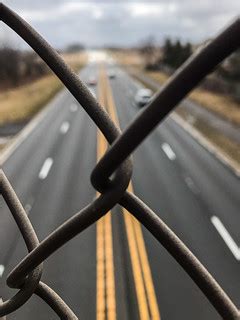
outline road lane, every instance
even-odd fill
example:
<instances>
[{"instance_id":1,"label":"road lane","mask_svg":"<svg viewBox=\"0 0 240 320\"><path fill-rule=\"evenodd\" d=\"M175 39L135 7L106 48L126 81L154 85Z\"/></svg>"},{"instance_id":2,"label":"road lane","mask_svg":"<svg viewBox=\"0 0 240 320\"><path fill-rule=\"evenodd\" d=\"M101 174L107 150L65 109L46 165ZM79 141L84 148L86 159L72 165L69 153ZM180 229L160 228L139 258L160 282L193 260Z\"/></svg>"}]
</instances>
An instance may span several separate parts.
<instances>
[{"instance_id":1,"label":"road lane","mask_svg":"<svg viewBox=\"0 0 240 320\"><path fill-rule=\"evenodd\" d=\"M53 108L31 134L14 153L4 165L4 169L24 204L35 198L29 214L40 240L44 238L60 224L92 200L94 196L94 191L90 184L89 177L92 169L96 162L96 129L92 122L82 108L75 108L76 112L71 112L72 105L78 106L69 93L60 94L60 98L53 102ZM43 279L54 288L81 318L95 319L95 285L96 281L95 268L96 255L95 238L95 225L87 230L58 251L54 256L49 258L45 263ZM9 270L22 258L26 251L21 239L15 230L14 223L11 218L5 226L5 232L0 233L4 241L1 246L1 258L4 257L6 268L1 285L1 292L4 298L14 293L5 286L5 277ZM33 297L23 308L8 316L8 319L29 319L33 317L39 319L56 318L48 306L40 301L38 297ZM38 175L44 162L47 158L53 158L53 164L45 180L40 180ZM68 121L70 125L68 134L63 135L59 132L63 121ZM92 66L82 71L86 78L92 73ZM6 208L2 208L0 216L7 215ZM88 307L91 300L91 308Z\"/></svg>"},{"instance_id":2,"label":"road lane","mask_svg":"<svg viewBox=\"0 0 240 320\"><path fill-rule=\"evenodd\" d=\"M239 223L239 180L202 147L188 136L173 120L168 119L152 134L134 154L134 171L133 182L136 193L161 216L207 267L238 305L239 303L239 264L214 228L211 222L211 216L215 213L219 216L223 217L238 243L239 232L237 227ZM177 319L181 318L190 319L219 319L219 317L212 309L196 288L180 269L155 242L148 233L144 233L158 296L158 300L163 318ZM117 77L111 80L111 83L121 125L123 129L136 116L139 111L136 105L132 103L137 90L140 86L138 82L133 81L125 72L116 68ZM175 161L170 161L161 146L166 143L170 146L176 156ZM176 302L175 308L170 308L167 296ZM222 180L229 181L222 185Z\"/></svg>"},{"instance_id":3,"label":"road lane","mask_svg":"<svg viewBox=\"0 0 240 320\"><path fill-rule=\"evenodd\" d=\"M239 210L238 210L240 202L239 197L239 178L232 173L212 155L209 153L194 140L190 135L186 134L182 128L172 120L169 117L154 133L154 139L162 141L170 146L178 156L178 161L185 172L188 172L198 184L204 198L213 211L216 210L224 219L227 225L230 225L230 228L237 240L240 242L240 235L237 226L239 222ZM123 78L122 85L127 92L128 81L130 86L135 88L135 94L131 89L131 94L129 95L129 100L133 101L136 91L141 85L133 80L121 70L119 73ZM138 110L135 104L133 108L129 108L128 113L130 118L124 122L126 123L135 117ZM232 219L228 219L228 212L231 212ZM213 199L221 199L221 201L212 202ZM126 99L125 103L130 103ZM202 175L198 175L200 171ZM211 180L207 178L211 176Z\"/></svg>"}]
</instances>

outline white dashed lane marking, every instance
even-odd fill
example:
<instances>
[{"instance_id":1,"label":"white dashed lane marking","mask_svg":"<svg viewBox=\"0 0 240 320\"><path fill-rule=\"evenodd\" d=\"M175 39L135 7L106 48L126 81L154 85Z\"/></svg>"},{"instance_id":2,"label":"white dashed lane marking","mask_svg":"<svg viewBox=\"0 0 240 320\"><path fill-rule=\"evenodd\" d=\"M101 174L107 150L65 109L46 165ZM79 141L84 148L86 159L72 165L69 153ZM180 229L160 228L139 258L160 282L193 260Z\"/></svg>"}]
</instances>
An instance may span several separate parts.
<instances>
[{"instance_id":1,"label":"white dashed lane marking","mask_svg":"<svg viewBox=\"0 0 240 320\"><path fill-rule=\"evenodd\" d=\"M39 179L43 180L47 177L49 172L51 168L53 163L53 159L51 158L47 158L44 163L39 173Z\"/></svg>"},{"instance_id":2,"label":"white dashed lane marking","mask_svg":"<svg viewBox=\"0 0 240 320\"><path fill-rule=\"evenodd\" d=\"M1 278L3 274L5 269L4 265L0 264L0 278Z\"/></svg>"},{"instance_id":3,"label":"white dashed lane marking","mask_svg":"<svg viewBox=\"0 0 240 320\"><path fill-rule=\"evenodd\" d=\"M169 159L172 161L176 159L176 155L168 143L163 143L161 147L162 147L162 149Z\"/></svg>"},{"instance_id":4,"label":"white dashed lane marking","mask_svg":"<svg viewBox=\"0 0 240 320\"><path fill-rule=\"evenodd\" d=\"M219 218L216 216L212 216L211 219L211 221L214 226L222 238L229 249L232 253L236 260L240 261L240 246L239 248L232 237Z\"/></svg>"},{"instance_id":5,"label":"white dashed lane marking","mask_svg":"<svg viewBox=\"0 0 240 320\"><path fill-rule=\"evenodd\" d=\"M71 112L76 112L78 110L78 106L76 104L72 104L70 107Z\"/></svg>"},{"instance_id":6,"label":"white dashed lane marking","mask_svg":"<svg viewBox=\"0 0 240 320\"><path fill-rule=\"evenodd\" d=\"M198 193L199 195L199 191L193 181L191 177L187 176L185 177L184 178L184 179L187 185L192 192L197 195Z\"/></svg>"},{"instance_id":7,"label":"white dashed lane marking","mask_svg":"<svg viewBox=\"0 0 240 320\"><path fill-rule=\"evenodd\" d=\"M60 128L60 132L63 134L66 134L68 132L69 128L70 127L69 122L65 121L66 122L63 122Z\"/></svg>"}]
</instances>

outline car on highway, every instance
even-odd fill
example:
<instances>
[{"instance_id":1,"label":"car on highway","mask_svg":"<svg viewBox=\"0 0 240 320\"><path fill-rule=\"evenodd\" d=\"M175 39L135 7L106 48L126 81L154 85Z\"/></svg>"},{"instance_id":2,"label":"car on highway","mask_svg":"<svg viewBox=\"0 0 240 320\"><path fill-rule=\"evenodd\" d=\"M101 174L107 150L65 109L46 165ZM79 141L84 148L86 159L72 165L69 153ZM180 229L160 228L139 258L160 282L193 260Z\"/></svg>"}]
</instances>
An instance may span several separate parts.
<instances>
[{"instance_id":1,"label":"car on highway","mask_svg":"<svg viewBox=\"0 0 240 320\"><path fill-rule=\"evenodd\" d=\"M93 76L89 77L89 78L87 82L88 85L91 86L95 86L97 83L97 81L95 77Z\"/></svg>"},{"instance_id":2,"label":"car on highway","mask_svg":"<svg viewBox=\"0 0 240 320\"><path fill-rule=\"evenodd\" d=\"M152 94L153 94L151 90L150 89L142 88L143 89L139 89L135 97L135 101L137 106L142 107L149 103L150 102L152 98Z\"/></svg>"},{"instance_id":3,"label":"car on highway","mask_svg":"<svg viewBox=\"0 0 240 320\"><path fill-rule=\"evenodd\" d=\"M110 70L108 73L108 77L111 79L117 78L116 77L116 72L114 70Z\"/></svg>"}]
</instances>

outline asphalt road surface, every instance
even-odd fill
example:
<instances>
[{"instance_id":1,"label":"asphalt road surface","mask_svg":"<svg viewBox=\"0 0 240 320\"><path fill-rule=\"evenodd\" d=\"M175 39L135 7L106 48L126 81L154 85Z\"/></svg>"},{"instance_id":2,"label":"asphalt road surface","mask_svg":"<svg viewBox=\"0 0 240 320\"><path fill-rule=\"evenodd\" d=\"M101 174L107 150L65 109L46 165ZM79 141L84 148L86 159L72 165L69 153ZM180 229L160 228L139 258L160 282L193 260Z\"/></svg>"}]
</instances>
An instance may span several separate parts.
<instances>
[{"instance_id":1,"label":"asphalt road surface","mask_svg":"<svg viewBox=\"0 0 240 320\"><path fill-rule=\"evenodd\" d=\"M212 319L221 319L197 287L159 243L127 213L116 207L101 221L89 228L59 250L44 263L43 281L50 285L69 305L80 319L141 319L193 320ZM130 188L156 212L177 234L189 247L223 287L236 304L240 307L239 273L240 253L239 211L240 205L239 179L203 148L169 117L134 153L134 173ZM41 241L60 224L92 200L97 194L90 184L89 177L97 159L104 151L101 147L103 138L98 134L95 126L80 106L67 91L62 91L50 104L48 111L43 119L13 153L2 166L28 214ZM117 77L109 80L105 69L101 70L98 63L91 63L81 73L81 78L85 80L94 75L98 80L98 86L93 87L102 103L123 129L140 111L134 102L134 97L140 86L116 65L107 65L107 70L113 69ZM0 289L4 300L15 293L6 287L5 278L8 273L26 253L25 246L2 198L0 204L1 223L0 228L0 270L1 280ZM33 296L26 304L15 313L8 315L7 319L58 319L49 307L37 297Z\"/></svg>"}]
</instances>

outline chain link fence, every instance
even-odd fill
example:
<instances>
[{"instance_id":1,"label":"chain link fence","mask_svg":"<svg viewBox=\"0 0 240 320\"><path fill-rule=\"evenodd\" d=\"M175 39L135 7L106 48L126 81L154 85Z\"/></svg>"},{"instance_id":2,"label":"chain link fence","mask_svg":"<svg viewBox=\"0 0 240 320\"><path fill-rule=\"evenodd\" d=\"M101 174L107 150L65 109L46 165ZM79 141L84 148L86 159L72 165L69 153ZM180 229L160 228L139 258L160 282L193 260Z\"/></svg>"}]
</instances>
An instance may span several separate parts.
<instances>
[{"instance_id":1,"label":"chain link fence","mask_svg":"<svg viewBox=\"0 0 240 320\"><path fill-rule=\"evenodd\" d=\"M63 83L86 111L104 135L110 145L108 150L92 171L91 178L92 185L100 194L99 196L60 226L40 243L29 219L26 213L4 173L0 170L0 191L10 210L22 235L29 253L24 258L9 274L7 280L7 285L12 288L16 288L17 292L13 297L6 301L0 302L0 315L4 320L6 315L13 312L19 308L35 294L42 298L56 313L62 319L79 319L58 295L46 284L41 281L43 267L42 263L58 249L106 214L111 209L118 203L128 210L165 248L183 268L202 291L223 319L232 320L240 319L240 312L224 291L201 263L166 224L144 203L138 197L126 191L132 174L132 162L130 156L147 136L200 81L224 59L240 47L240 18L235 21L204 47L193 55L173 76L157 95L151 103L127 128L123 133L117 127L81 81L78 76L74 74L57 53L33 28L14 12L4 5L0 3L0 19L26 41L47 64Z\"/></svg>"}]
</instances>

